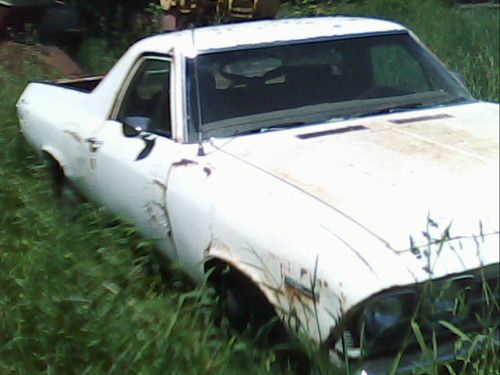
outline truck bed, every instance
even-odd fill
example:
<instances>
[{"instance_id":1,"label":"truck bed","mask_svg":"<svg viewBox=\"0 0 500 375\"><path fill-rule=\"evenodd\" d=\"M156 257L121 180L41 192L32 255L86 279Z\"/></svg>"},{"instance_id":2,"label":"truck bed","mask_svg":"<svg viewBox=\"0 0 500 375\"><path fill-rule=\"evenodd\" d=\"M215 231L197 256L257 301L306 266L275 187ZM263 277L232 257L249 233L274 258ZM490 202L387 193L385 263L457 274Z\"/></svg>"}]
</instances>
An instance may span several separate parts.
<instances>
[{"instance_id":1,"label":"truck bed","mask_svg":"<svg viewBox=\"0 0 500 375\"><path fill-rule=\"evenodd\" d=\"M74 79L64 79L53 82L49 82L49 83L57 86L76 90L88 93L92 92L102 80L104 76L92 76L88 77ZM48 83L47 81L43 83Z\"/></svg>"}]
</instances>

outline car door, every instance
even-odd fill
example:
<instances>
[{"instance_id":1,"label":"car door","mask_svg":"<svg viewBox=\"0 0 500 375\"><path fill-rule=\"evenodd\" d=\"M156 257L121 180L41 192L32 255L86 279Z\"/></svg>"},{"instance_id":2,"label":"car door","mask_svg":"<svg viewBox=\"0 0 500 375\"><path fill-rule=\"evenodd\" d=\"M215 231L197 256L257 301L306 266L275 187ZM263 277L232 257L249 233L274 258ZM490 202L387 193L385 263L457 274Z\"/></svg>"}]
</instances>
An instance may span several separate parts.
<instances>
[{"instance_id":1,"label":"car door","mask_svg":"<svg viewBox=\"0 0 500 375\"><path fill-rule=\"evenodd\" d=\"M171 105L174 101L171 95L172 90L174 65L170 57L144 56L137 61L118 96L113 112L109 120L104 123L89 140L90 144L87 155L90 167L90 176L84 180L84 188L97 202L108 208L116 214L134 223L146 238L154 239L169 258L176 259L177 255L169 234L171 230L166 209L166 183L169 171L173 163L181 157L181 146L172 139L172 117Z\"/></svg>"}]
</instances>

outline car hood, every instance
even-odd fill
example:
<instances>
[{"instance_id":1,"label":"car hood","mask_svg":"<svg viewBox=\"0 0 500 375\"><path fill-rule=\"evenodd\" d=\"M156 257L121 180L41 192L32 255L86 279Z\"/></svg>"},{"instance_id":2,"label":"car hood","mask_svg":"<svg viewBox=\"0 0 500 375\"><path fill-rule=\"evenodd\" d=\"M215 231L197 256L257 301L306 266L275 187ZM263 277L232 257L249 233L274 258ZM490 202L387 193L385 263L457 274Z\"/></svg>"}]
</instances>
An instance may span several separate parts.
<instances>
[{"instance_id":1,"label":"car hood","mask_svg":"<svg viewBox=\"0 0 500 375\"><path fill-rule=\"evenodd\" d=\"M403 251L427 243L431 231L433 239L439 239L445 232L452 237L466 237L499 233L499 105L477 102L466 104L377 116L237 137L230 141L218 139L214 141L221 150L298 189L340 213L394 251Z\"/></svg>"}]
</instances>

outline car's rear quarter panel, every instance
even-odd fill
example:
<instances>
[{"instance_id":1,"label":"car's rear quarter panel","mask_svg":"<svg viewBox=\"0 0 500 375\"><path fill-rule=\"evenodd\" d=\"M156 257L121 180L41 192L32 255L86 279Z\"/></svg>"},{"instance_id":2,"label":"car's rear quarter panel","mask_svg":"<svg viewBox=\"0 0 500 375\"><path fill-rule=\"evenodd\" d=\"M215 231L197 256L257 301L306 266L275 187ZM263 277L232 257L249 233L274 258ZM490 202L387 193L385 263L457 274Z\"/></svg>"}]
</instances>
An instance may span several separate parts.
<instances>
[{"instance_id":1,"label":"car's rear quarter panel","mask_svg":"<svg viewBox=\"0 0 500 375\"><path fill-rule=\"evenodd\" d=\"M28 142L33 145L38 152L44 151L49 153L60 163L63 168L68 165L67 155L71 146L67 139L72 136L71 127L80 122L85 110L89 94L74 90L43 83L32 83L24 91L17 104L21 130Z\"/></svg>"}]
</instances>

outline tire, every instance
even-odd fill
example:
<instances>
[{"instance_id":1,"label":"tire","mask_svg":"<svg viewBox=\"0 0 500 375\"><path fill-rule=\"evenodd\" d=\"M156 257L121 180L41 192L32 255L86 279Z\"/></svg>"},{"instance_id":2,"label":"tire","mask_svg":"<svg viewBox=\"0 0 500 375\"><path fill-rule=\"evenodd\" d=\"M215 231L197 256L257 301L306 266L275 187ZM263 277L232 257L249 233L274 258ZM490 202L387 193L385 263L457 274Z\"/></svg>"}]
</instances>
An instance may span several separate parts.
<instances>
[{"instance_id":1,"label":"tire","mask_svg":"<svg viewBox=\"0 0 500 375\"><path fill-rule=\"evenodd\" d=\"M274 307L267 299L261 290L248 278L235 269L228 266L220 261L212 272L211 281L220 298L220 305L225 315L234 329L240 333L247 332L256 336L263 345L273 345L287 341L291 338L290 334L282 322L278 317Z\"/></svg>"},{"instance_id":2,"label":"tire","mask_svg":"<svg viewBox=\"0 0 500 375\"><path fill-rule=\"evenodd\" d=\"M267 300L260 290L256 287L246 278L232 270L224 285L223 295L226 305L226 310L228 317L233 325L240 331L244 330L249 326L252 328L259 329L268 323L276 317L274 309Z\"/></svg>"},{"instance_id":3,"label":"tire","mask_svg":"<svg viewBox=\"0 0 500 375\"><path fill-rule=\"evenodd\" d=\"M44 156L44 160L51 182L53 194L60 208L66 216L68 216L71 220L76 218L79 212L78 207L84 200L80 194L76 191L71 183L67 178L62 167L60 165L50 154L46 153Z\"/></svg>"},{"instance_id":4,"label":"tire","mask_svg":"<svg viewBox=\"0 0 500 375\"><path fill-rule=\"evenodd\" d=\"M260 289L248 278L238 271L221 261L216 261L206 268L213 269L209 280L214 286L220 297L220 305L231 325L240 333L247 333L255 338L255 343L262 347L272 347L276 348L277 359L284 368L293 369L293 373L304 375L311 374L311 362L301 343L291 334L277 315L273 305L267 299Z\"/></svg>"}]
</instances>

